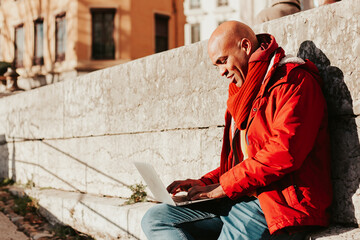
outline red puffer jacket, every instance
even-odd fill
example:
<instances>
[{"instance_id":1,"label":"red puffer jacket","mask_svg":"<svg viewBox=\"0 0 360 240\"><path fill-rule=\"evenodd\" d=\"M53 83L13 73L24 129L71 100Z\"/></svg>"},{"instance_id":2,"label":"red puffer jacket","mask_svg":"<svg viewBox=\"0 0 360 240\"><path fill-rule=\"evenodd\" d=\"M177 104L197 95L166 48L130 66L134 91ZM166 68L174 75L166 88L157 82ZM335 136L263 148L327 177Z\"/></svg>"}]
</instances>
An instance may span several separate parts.
<instances>
[{"instance_id":1,"label":"red puffer jacket","mask_svg":"<svg viewBox=\"0 0 360 240\"><path fill-rule=\"evenodd\" d=\"M319 77L317 67L308 61L304 64L289 63L276 68L279 62L275 62L253 103L246 130L246 138L248 153L248 158L244 160L240 148L240 135L238 131L233 138L234 154L240 162L227 171L222 172L228 156L222 154L221 166L213 171L203 176L201 180L207 184L220 183L227 196L233 200L256 191L271 234L286 227L307 226L311 225L324 226L329 225L329 215L328 211L332 198L332 190L330 176L329 140L327 130L327 117L326 104L318 81ZM226 122L223 142L228 134L231 115L227 112L225 118Z\"/></svg>"}]
</instances>

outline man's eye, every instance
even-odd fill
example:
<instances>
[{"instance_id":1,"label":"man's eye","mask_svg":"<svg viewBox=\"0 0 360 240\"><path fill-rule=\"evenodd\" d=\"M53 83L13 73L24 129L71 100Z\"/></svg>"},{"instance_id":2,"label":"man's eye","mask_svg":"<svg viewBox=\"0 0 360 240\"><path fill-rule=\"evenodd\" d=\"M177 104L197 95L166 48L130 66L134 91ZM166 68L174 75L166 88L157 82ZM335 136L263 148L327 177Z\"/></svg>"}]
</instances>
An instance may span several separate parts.
<instances>
[{"instance_id":1,"label":"man's eye","mask_svg":"<svg viewBox=\"0 0 360 240\"><path fill-rule=\"evenodd\" d=\"M215 65L219 65L226 64L227 63L227 59L221 59L217 60L217 61Z\"/></svg>"}]
</instances>

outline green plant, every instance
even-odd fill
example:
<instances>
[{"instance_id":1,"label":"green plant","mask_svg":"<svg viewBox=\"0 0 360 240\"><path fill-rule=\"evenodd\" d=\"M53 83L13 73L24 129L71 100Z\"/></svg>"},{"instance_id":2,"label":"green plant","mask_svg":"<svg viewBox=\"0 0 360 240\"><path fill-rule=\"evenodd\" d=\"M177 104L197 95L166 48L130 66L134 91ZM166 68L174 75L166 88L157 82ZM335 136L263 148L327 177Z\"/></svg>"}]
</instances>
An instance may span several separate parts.
<instances>
[{"instance_id":1,"label":"green plant","mask_svg":"<svg viewBox=\"0 0 360 240\"><path fill-rule=\"evenodd\" d=\"M126 204L133 204L138 202L142 202L146 201L147 194L145 190L146 187L147 186L141 183L140 184L136 184L132 185L129 187L132 192L133 192L128 201L126 201Z\"/></svg>"},{"instance_id":2,"label":"green plant","mask_svg":"<svg viewBox=\"0 0 360 240\"><path fill-rule=\"evenodd\" d=\"M37 212L35 211L39 208L38 207L37 201L36 201L31 198L27 196L21 197L14 196L14 203L15 203L13 207L14 212L24 217L27 212Z\"/></svg>"},{"instance_id":3,"label":"green plant","mask_svg":"<svg viewBox=\"0 0 360 240\"><path fill-rule=\"evenodd\" d=\"M32 179L29 179L25 185L26 188L30 188L35 187L35 184Z\"/></svg>"},{"instance_id":4,"label":"green plant","mask_svg":"<svg viewBox=\"0 0 360 240\"><path fill-rule=\"evenodd\" d=\"M13 185L15 183L14 180L8 178L4 178L0 180L0 187L1 187L9 185Z\"/></svg>"},{"instance_id":5,"label":"green plant","mask_svg":"<svg viewBox=\"0 0 360 240\"><path fill-rule=\"evenodd\" d=\"M90 236L77 232L76 230L69 226L66 226L57 224L55 228L55 236L61 239L65 239L80 240L93 240L95 239Z\"/></svg>"}]
</instances>

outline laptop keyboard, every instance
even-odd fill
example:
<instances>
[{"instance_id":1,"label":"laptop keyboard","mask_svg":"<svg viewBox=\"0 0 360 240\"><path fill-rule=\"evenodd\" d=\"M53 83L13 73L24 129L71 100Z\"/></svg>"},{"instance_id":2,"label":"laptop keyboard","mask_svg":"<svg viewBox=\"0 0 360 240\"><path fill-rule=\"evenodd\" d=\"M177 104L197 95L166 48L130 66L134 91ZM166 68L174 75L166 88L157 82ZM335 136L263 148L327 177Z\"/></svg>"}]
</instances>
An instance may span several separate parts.
<instances>
[{"instance_id":1,"label":"laptop keyboard","mask_svg":"<svg viewBox=\"0 0 360 240\"><path fill-rule=\"evenodd\" d=\"M185 202L189 201L188 200L186 195L174 195L176 196L172 196L172 200L173 199L175 203Z\"/></svg>"}]
</instances>

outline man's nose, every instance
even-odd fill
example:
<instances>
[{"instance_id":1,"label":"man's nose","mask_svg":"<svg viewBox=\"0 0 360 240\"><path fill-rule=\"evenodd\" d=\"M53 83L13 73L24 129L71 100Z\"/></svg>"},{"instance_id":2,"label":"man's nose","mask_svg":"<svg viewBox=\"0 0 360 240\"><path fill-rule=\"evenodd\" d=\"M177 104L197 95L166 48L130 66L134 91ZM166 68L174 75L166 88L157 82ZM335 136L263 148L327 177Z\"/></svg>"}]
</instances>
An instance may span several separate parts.
<instances>
[{"instance_id":1,"label":"man's nose","mask_svg":"<svg viewBox=\"0 0 360 240\"><path fill-rule=\"evenodd\" d=\"M228 74L228 70L224 67L219 67L219 71L221 76L227 76Z\"/></svg>"}]
</instances>

